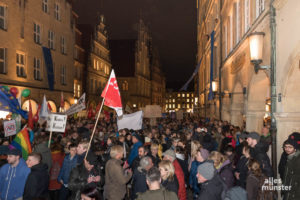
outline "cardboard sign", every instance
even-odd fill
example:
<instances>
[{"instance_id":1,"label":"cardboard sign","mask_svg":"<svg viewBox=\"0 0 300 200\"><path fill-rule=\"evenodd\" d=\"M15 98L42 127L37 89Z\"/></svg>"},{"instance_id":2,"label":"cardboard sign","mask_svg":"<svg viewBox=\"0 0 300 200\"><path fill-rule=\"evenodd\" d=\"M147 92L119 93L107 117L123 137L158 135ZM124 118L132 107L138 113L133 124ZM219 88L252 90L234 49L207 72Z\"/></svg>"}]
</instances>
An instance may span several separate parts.
<instances>
[{"instance_id":1,"label":"cardboard sign","mask_svg":"<svg viewBox=\"0 0 300 200\"><path fill-rule=\"evenodd\" d=\"M85 95L86 97L85 92L78 100L77 104L73 104L65 113L67 115L71 115L79 112L85 109L86 108L85 103Z\"/></svg>"},{"instance_id":2,"label":"cardboard sign","mask_svg":"<svg viewBox=\"0 0 300 200\"><path fill-rule=\"evenodd\" d=\"M16 125L16 121L15 120L11 120L9 121L4 121L4 125L5 137L11 136L16 134L16 127L17 129Z\"/></svg>"},{"instance_id":3,"label":"cardboard sign","mask_svg":"<svg viewBox=\"0 0 300 200\"><path fill-rule=\"evenodd\" d=\"M46 130L48 131L57 132L65 132L67 117L67 115L54 114L50 114L48 117L47 122L47 126Z\"/></svg>"},{"instance_id":4,"label":"cardboard sign","mask_svg":"<svg viewBox=\"0 0 300 200\"><path fill-rule=\"evenodd\" d=\"M144 117L147 118L158 118L162 117L162 110L160 106L158 105L146 105L145 109L145 113Z\"/></svg>"}]
</instances>

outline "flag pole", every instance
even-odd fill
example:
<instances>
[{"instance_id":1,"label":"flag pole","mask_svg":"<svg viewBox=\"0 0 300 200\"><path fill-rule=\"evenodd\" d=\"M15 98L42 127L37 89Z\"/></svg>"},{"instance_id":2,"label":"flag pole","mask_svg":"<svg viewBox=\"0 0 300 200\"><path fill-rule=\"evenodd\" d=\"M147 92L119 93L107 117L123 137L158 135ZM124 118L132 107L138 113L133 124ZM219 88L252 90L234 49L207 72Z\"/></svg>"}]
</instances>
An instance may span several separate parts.
<instances>
[{"instance_id":1,"label":"flag pole","mask_svg":"<svg viewBox=\"0 0 300 200\"><path fill-rule=\"evenodd\" d=\"M97 118L95 123L91 137L89 143L86 153L84 159L86 159L89 149L90 149L91 143L93 139L94 134L96 129L99 118L103 107L104 101L105 103L105 98L103 98L101 106L98 112Z\"/></svg>"},{"instance_id":2,"label":"flag pole","mask_svg":"<svg viewBox=\"0 0 300 200\"><path fill-rule=\"evenodd\" d=\"M48 148L50 148L52 135L52 129L50 132L50 135L48 143Z\"/></svg>"}]
</instances>

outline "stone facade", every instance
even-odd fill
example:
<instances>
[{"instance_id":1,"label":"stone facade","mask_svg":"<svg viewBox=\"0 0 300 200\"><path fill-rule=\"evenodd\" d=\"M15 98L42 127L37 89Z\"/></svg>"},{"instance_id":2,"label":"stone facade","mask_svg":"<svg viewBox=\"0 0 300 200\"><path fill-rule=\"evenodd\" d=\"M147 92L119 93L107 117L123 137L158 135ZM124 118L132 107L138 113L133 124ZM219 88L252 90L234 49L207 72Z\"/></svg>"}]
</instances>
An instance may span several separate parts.
<instances>
[{"instance_id":1,"label":"stone facade","mask_svg":"<svg viewBox=\"0 0 300 200\"><path fill-rule=\"evenodd\" d=\"M193 110L198 101L198 100L197 96L195 99L194 94L194 92L167 92L166 95L166 100L165 111L168 112L173 112L181 110L184 112L189 112L189 113L193 112Z\"/></svg>"},{"instance_id":2,"label":"stone facade","mask_svg":"<svg viewBox=\"0 0 300 200\"><path fill-rule=\"evenodd\" d=\"M44 93L49 101L50 99L58 108L60 101L62 91L67 104L73 104L74 66L73 54L74 44L74 34L75 30L72 18L72 8L70 2L65 0L49 1L33 0L29 1L21 0L1 0L0 3L1 14L0 19L0 72L0 84L18 87L20 95L22 89L31 89L31 97L22 99L23 102L30 98L35 104L41 103ZM52 60L54 65L54 90L50 92L48 81L46 64L43 53L42 47L46 47L51 49Z\"/></svg>"}]
</instances>

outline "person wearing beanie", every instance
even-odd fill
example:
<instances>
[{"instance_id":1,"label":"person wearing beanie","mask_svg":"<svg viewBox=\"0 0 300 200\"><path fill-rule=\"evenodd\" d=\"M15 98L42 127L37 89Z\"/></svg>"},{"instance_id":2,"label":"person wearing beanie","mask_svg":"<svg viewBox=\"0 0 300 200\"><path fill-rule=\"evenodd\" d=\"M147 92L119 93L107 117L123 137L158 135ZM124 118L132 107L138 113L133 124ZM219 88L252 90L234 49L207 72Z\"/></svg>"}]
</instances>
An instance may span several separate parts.
<instances>
[{"instance_id":1,"label":"person wearing beanie","mask_svg":"<svg viewBox=\"0 0 300 200\"><path fill-rule=\"evenodd\" d=\"M247 137L247 142L250 147L250 153L251 157L258 161L263 172L267 177L273 177L273 170L271 166L269 157L268 157L267 153L269 149L269 144L267 144L264 140L260 140L260 135L256 132L250 132Z\"/></svg>"},{"instance_id":2,"label":"person wearing beanie","mask_svg":"<svg viewBox=\"0 0 300 200\"><path fill-rule=\"evenodd\" d=\"M191 166L190 170L189 183L190 187L193 189L193 196L195 200L198 196L200 192L200 189L198 183L197 176L196 178L198 166L199 166L206 161L205 160L208 158L209 154L209 153L207 150L200 147L201 148L198 148L195 159L192 163Z\"/></svg>"},{"instance_id":3,"label":"person wearing beanie","mask_svg":"<svg viewBox=\"0 0 300 200\"><path fill-rule=\"evenodd\" d=\"M222 198L222 191L226 189L226 185L218 174L216 170L212 161L207 161L198 166L197 171L197 177L198 183L201 183L201 188L200 193L198 197L198 200L221 200Z\"/></svg>"},{"instance_id":4,"label":"person wearing beanie","mask_svg":"<svg viewBox=\"0 0 300 200\"><path fill-rule=\"evenodd\" d=\"M288 139L284 144L284 149L287 155L287 163L285 169L284 176L282 181L283 185L290 186L290 190L284 192L283 195L283 199L288 200L296 199L300 199L300 186L299 182L300 176L300 167L299 169L300 163L300 151L297 150L298 146L297 141L292 139Z\"/></svg>"},{"instance_id":5,"label":"person wearing beanie","mask_svg":"<svg viewBox=\"0 0 300 200\"><path fill-rule=\"evenodd\" d=\"M283 152L281 156L278 168L278 171L280 175L280 178L283 179L288 157L288 155L294 154L298 148L298 145L296 141L290 138L289 138L285 141L284 142L282 148L283 148Z\"/></svg>"}]
</instances>

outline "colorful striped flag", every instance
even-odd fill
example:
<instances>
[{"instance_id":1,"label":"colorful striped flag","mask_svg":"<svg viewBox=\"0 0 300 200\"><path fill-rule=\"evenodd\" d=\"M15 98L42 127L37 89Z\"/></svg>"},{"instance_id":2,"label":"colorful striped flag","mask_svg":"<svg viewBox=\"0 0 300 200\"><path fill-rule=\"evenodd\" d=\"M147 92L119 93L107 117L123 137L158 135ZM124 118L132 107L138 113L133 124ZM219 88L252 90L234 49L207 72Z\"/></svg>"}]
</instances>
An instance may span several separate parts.
<instances>
[{"instance_id":1,"label":"colorful striped flag","mask_svg":"<svg viewBox=\"0 0 300 200\"><path fill-rule=\"evenodd\" d=\"M32 152L31 144L30 142L29 135L28 131L26 127L24 127L16 136L12 142L11 145L18 149L22 152L22 156L24 160L27 160L28 155Z\"/></svg>"}]
</instances>

